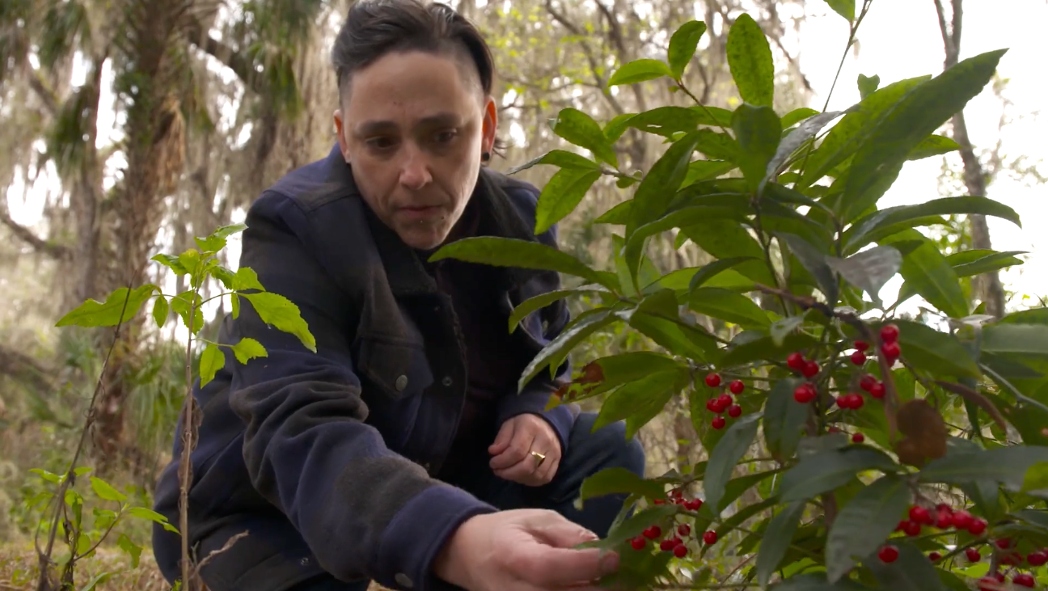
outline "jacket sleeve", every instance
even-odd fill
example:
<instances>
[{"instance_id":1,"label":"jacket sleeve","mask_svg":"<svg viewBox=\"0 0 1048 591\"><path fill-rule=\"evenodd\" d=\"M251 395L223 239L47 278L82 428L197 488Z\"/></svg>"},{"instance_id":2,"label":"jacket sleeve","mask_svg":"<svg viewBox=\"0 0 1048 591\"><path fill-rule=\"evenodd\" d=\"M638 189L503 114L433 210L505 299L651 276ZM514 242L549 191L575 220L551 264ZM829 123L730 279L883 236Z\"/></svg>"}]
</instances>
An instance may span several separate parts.
<instances>
[{"instance_id":1,"label":"jacket sleeve","mask_svg":"<svg viewBox=\"0 0 1048 591\"><path fill-rule=\"evenodd\" d=\"M555 376L551 379L549 369L545 368L529 382L519 394L514 392L500 398L496 418L498 425L515 416L528 413L537 415L548 421L557 434L561 444L562 454L566 454L571 431L578 413L577 404L561 404L551 409L545 410L558 384L571 382L571 366L569 357L557 368ZM570 314L566 301L562 298L538 312L547 320L545 330L541 333L531 333L544 348L561 333L570 320ZM553 225L549 230L536 237L540 242L558 249L557 226ZM537 188L529 187L525 194L532 212L537 203L539 192ZM548 292L562 289L559 275L551 274ZM530 218L529 223L533 226L535 220Z\"/></svg>"},{"instance_id":2,"label":"jacket sleeve","mask_svg":"<svg viewBox=\"0 0 1048 591\"><path fill-rule=\"evenodd\" d=\"M233 339L248 337L261 341L268 356L232 365L231 406L246 424L243 453L254 487L292 521L324 568L342 581L368 577L389 588L431 591L457 588L432 576L430 566L439 550L461 522L473 516L497 510L462 490L431 478L420 466L386 448L382 435L373 427L364 423L367 413L344 331L351 313L351 303L297 236L307 236L308 221L297 203L282 195L267 192L255 202L247 215L240 265L253 268L265 290L281 294L297 305L316 341L316 354L305 348L298 338L266 325L245 298L242 303Z\"/></svg>"}]
</instances>

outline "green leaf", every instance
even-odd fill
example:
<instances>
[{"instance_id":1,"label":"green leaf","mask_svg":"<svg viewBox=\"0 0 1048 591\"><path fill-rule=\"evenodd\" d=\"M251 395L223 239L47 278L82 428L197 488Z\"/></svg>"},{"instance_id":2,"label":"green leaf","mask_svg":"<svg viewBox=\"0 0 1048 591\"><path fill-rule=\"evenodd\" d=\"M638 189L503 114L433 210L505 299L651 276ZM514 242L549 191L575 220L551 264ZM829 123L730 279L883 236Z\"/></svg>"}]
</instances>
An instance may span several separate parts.
<instances>
[{"instance_id":1,"label":"green leaf","mask_svg":"<svg viewBox=\"0 0 1048 591\"><path fill-rule=\"evenodd\" d=\"M596 224L624 225L628 223L630 219L633 202L632 200L626 200L616 205L599 216L592 222Z\"/></svg>"},{"instance_id":2,"label":"green leaf","mask_svg":"<svg viewBox=\"0 0 1048 591\"><path fill-rule=\"evenodd\" d=\"M733 112L732 127L741 150L739 164L751 191L756 191L766 179L770 163L776 154L782 135L781 121L772 107L766 106L757 107L744 103Z\"/></svg>"},{"instance_id":3,"label":"green leaf","mask_svg":"<svg viewBox=\"0 0 1048 591\"><path fill-rule=\"evenodd\" d=\"M575 210L592 186L602 175L602 171L580 168L562 168L556 172L544 186L540 194L536 210L536 221L534 229L535 234L541 234L570 214Z\"/></svg>"},{"instance_id":4,"label":"green leaf","mask_svg":"<svg viewBox=\"0 0 1048 591\"><path fill-rule=\"evenodd\" d=\"M608 278L594 270L574 256L549 245L528 240L489 236L466 238L444 245L428 259L433 262L448 258L496 266L555 271L583 278L591 282L600 284L612 289L616 287Z\"/></svg>"},{"instance_id":5,"label":"green leaf","mask_svg":"<svg viewBox=\"0 0 1048 591\"><path fill-rule=\"evenodd\" d=\"M906 157L907 160L915 160L942 155L951 152L959 150L960 146L955 140L941 135L931 135L923 140L908 153Z\"/></svg>"},{"instance_id":6,"label":"green leaf","mask_svg":"<svg viewBox=\"0 0 1048 591\"><path fill-rule=\"evenodd\" d=\"M761 413L752 413L735 421L728 429L711 453L707 466L703 486L706 497L706 503L715 516L719 516L722 509L720 505L728 482L738 461L743 457L755 438L758 430L758 422L761 417Z\"/></svg>"},{"instance_id":7,"label":"green leaf","mask_svg":"<svg viewBox=\"0 0 1048 591\"><path fill-rule=\"evenodd\" d=\"M890 541L899 551L899 556L893 563L885 563L873 555L864 557L863 565L870 569L880 584L877 589L889 589L893 591L945 591L943 584L934 565L917 547L905 541L901 538L894 538Z\"/></svg>"},{"instance_id":8,"label":"green leaf","mask_svg":"<svg viewBox=\"0 0 1048 591\"><path fill-rule=\"evenodd\" d=\"M90 479L91 488L99 498L107 501L122 502L127 499L127 496L116 489L104 480L93 476Z\"/></svg>"},{"instance_id":9,"label":"green leaf","mask_svg":"<svg viewBox=\"0 0 1048 591\"><path fill-rule=\"evenodd\" d=\"M603 379L601 386L613 387L642 378L656 372L673 371L684 369L682 365L673 359L658 353L647 351L632 351L599 358L590 363L600 368Z\"/></svg>"},{"instance_id":10,"label":"green leaf","mask_svg":"<svg viewBox=\"0 0 1048 591\"><path fill-rule=\"evenodd\" d=\"M625 63L612 75L607 84L610 87L625 84L631 84L666 77L674 78L674 74L666 63L656 59L642 58Z\"/></svg>"},{"instance_id":11,"label":"green leaf","mask_svg":"<svg viewBox=\"0 0 1048 591\"><path fill-rule=\"evenodd\" d=\"M859 472L876 469L887 472L894 472L897 468L895 462L884 453L867 446L857 446L818 452L806 457L782 476L779 492L780 502L790 502L809 499L815 496L842 486L852 480Z\"/></svg>"},{"instance_id":12,"label":"green leaf","mask_svg":"<svg viewBox=\"0 0 1048 591\"><path fill-rule=\"evenodd\" d=\"M138 568L142 551L142 547L135 543L125 534L121 533L117 541L117 545L131 558L131 568Z\"/></svg>"},{"instance_id":13,"label":"green leaf","mask_svg":"<svg viewBox=\"0 0 1048 591\"><path fill-rule=\"evenodd\" d=\"M710 158L734 163L738 164L742 157L741 149L735 139L729 135L721 132L716 132L709 129L701 129L696 132L698 139L695 149Z\"/></svg>"},{"instance_id":14,"label":"green leaf","mask_svg":"<svg viewBox=\"0 0 1048 591\"><path fill-rule=\"evenodd\" d=\"M828 301L835 302L838 297L838 284L837 279L827 262L825 254L805 239L797 235L784 233L779 235L779 239L785 241L790 251L796 256L802 267L810 273L815 279Z\"/></svg>"},{"instance_id":15,"label":"green leaf","mask_svg":"<svg viewBox=\"0 0 1048 591\"><path fill-rule=\"evenodd\" d=\"M716 160L700 160L689 163L688 172L682 184L683 188L700 181L713 179L734 170L738 166L734 163Z\"/></svg>"},{"instance_id":16,"label":"green leaf","mask_svg":"<svg viewBox=\"0 0 1048 591\"><path fill-rule=\"evenodd\" d=\"M673 34L670 39L667 55L668 64L673 77L680 78L694 55L698 44L702 36L707 31L707 26L704 22L692 20L681 25Z\"/></svg>"},{"instance_id":17,"label":"green leaf","mask_svg":"<svg viewBox=\"0 0 1048 591\"><path fill-rule=\"evenodd\" d=\"M817 342L813 337L804 333L795 333L789 335L778 345L770 335L753 338L752 334L746 334L748 338L744 341L732 344L725 356L721 359L720 364L726 367L740 365L759 361L763 362L784 360L790 352L808 348L814 346Z\"/></svg>"},{"instance_id":18,"label":"green leaf","mask_svg":"<svg viewBox=\"0 0 1048 591\"><path fill-rule=\"evenodd\" d=\"M660 106L633 116L628 122L628 127L637 129L644 132L669 138L681 132L691 132L697 129L700 119L699 115L694 109L676 106Z\"/></svg>"},{"instance_id":19,"label":"green leaf","mask_svg":"<svg viewBox=\"0 0 1048 591\"><path fill-rule=\"evenodd\" d=\"M834 257L825 257L827 266L841 275L846 281L863 290L870 296L875 305L881 307L881 301L878 294L887 282L899 272L903 261L902 254L895 248L891 246L879 246L853 255L845 259Z\"/></svg>"},{"instance_id":20,"label":"green leaf","mask_svg":"<svg viewBox=\"0 0 1048 591\"><path fill-rule=\"evenodd\" d=\"M169 254L160 253L153 256L150 260L157 262L165 266L179 276L187 274L191 271L184 267L179 260L179 258Z\"/></svg>"},{"instance_id":21,"label":"green leaf","mask_svg":"<svg viewBox=\"0 0 1048 591\"><path fill-rule=\"evenodd\" d=\"M93 591L96 589L101 588L99 586L109 581L116 573L108 572L102 572L91 578L85 585L80 588L80 591ZM86 540L86 546L89 548L91 544L90 538L82 536L81 540ZM79 548L77 549L81 556L84 556Z\"/></svg>"},{"instance_id":22,"label":"green leaf","mask_svg":"<svg viewBox=\"0 0 1048 591\"><path fill-rule=\"evenodd\" d=\"M769 328L771 321L767 313L751 299L736 292L721 288L699 288L691 292L688 297L689 307L696 312L739 325L744 328Z\"/></svg>"},{"instance_id":23,"label":"green leaf","mask_svg":"<svg viewBox=\"0 0 1048 591\"><path fill-rule=\"evenodd\" d=\"M218 346L214 344L208 344L201 355L200 362L200 387L206 386L209 382L213 380L218 371L222 369L225 363L225 359L223 354Z\"/></svg>"},{"instance_id":24,"label":"green leaf","mask_svg":"<svg viewBox=\"0 0 1048 591\"><path fill-rule=\"evenodd\" d=\"M779 461L784 461L795 454L811 409L809 405L798 404L793 397L793 392L796 387L805 381L798 378L784 378L776 381L768 395L764 410L763 433L765 442L772 457Z\"/></svg>"},{"instance_id":25,"label":"green leaf","mask_svg":"<svg viewBox=\"0 0 1048 591\"><path fill-rule=\"evenodd\" d=\"M762 187L780 172L781 167L794 152L804 144L816 136L823 127L844 113L839 111L831 111L833 112L817 113L805 120L801 125L791 132L779 143L774 155L766 166L766 172L763 178ZM784 117L782 124L783 129L789 127Z\"/></svg>"},{"instance_id":26,"label":"green leaf","mask_svg":"<svg viewBox=\"0 0 1048 591\"><path fill-rule=\"evenodd\" d=\"M807 107L800 107L785 114L782 118L782 125L783 129L788 129L801 122L816 116L820 114L820 111Z\"/></svg>"},{"instance_id":27,"label":"green leaf","mask_svg":"<svg viewBox=\"0 0 1048 591\"><path fill-rule=\"evenodd\" d=\"M764 262L764 250L743 226L736 224L726 224L719 220L705 220L680 230L693 242L706 252L719 259L751 258L755 260L736 265L735 269L747 278L765 285L776 285L775 281Z\"/></svg>"},{"instance_id":28,"label":"green leaf","mask_svg":"<svg viewBox=\"0 0 1048 591\"><path fill-rule=\"evenodd\" d=\"M593 427L595 430L621 420L627 420L627 438L632 437L640 427L648 422L661 412L672 397L678 393L691 380L687 370L677 369L672 371L658 372L636 381L627 383L608 395L602 405Z\"/></svg>"},{"instance_id":29,"label":"green leaf","mask_svg":"<svg viewBox=\"0 0 1048 591\"><path fill-rule=\"evenodd\" d=\"M158 327L162 327L166 321L169 311L169 305L165 296L159 295L154 302L154 305L152 311L152 316Z\"/></svg>"},{"instance_id":30,"label":"green leaf","mask_svg":"<svg viewBox=\"0 0 1048 591\"><path fill-rule=\"evenodd\" d=\"M265 291L264 287L259 280L256 272L252 269L248 267L240 267L234 275L232 283L232 289L238 292L252 290Z\"/></svg>"},{"instance_id":31,"label":"green leaf","mask_svg":"<svg viewBox=\"0 0 1048 591\"><path fill-rule=\"evenodd\" d=\"M285 332L296 336L305 347L312 352L316 353L316 342L314 336L310 333L307 323L301 316L298 306L284 296L270 292L240 294L249 301L263 322Z\"/></svg>"},{"instance_id":32,"label":"green leaf","mask_svg":"<svg viewBox=\"0 0 1048 591\"><path fill-rule=\"evenodd\" d=\"M699 124L703 125L726 128L730 126L733 113L727 109L706 105L696 105L689 108L695 112L699 118Z\"/></svg>"},{"instance_id":33,"label":"green leaf","mask_svg":"<svg viewBox=\"0 0 1048 591\"><path fill-rule=\"evenodd\" d=\"M631 211L631 223L627 224L626 236L627 242L638 227L661 217L665 212L687 173L690 160L695 150L698 139L697 134L689 134L672 144L654 164L638 187L634 196ZM636 270L635 260L629 261L631 272Z\"/></svg>"},{"instance_id":34,"label":"green leaf","mask_svg":"<svg viewBox=\"0 0 1048 591\"><path fill-rule=\"evenodd\" d=\"M1020 356L1037 357L1043 357L1048 356L1048 325L1036 324L1019 324L1006 323L984 327L982 334L982 339L980 346L982 351L997 354L1016 354Z\"/></svg>"},{"instance_id":35,"label":"green leaf","mask_svg":"<svg viewBox=\"0 0 1048 591\"><path fill-rule=\"evenodd\" d=\"M178 529L171 525L165 516L145 507L137 506L128 509L127 513L133 517L153 522L162 526L165 530L178 534Z\"/></svg>"},{"instance_id":36,"label":"green leaf","mask_svg":"<svg viewBox=\"0 0 1048 591\"><path fill-rule=\"evenodd\" d=\"M74 326L89 327L107 327L116 326L127 322L136 316L143 305L158 288L154 285L148 284L130 290L126 287L119 288L111 292L103 303L90 298L73 310L67 313L56 323L56 327Z\"/></svg>"},{"instance_id":37,"label":"green leaf","mask_svg":"<svg viewBox=\"0 0 1048 591\"><path fill-rule=\"evenodd\" d=\"M192 290L187 290L173 297L169 302L170 306L181 318L184 324L188 329L192 323L192 334L197 334L202 328L204 324L204 319L201 307L202 298L199 293ZM189 316L191 308L193 312L193 318Z\"/></svg>"},{"instance_id":38,"label":"green leaf","mask_svg":"<svg viewBox=\"0 0 1048 591\"><path fill-rule=\"evenodd\" d=\"M562 169L566 168L570 168L586 170L599 170L600 166L596 162L576 153L558 149L554 149L538 157L508 171L507 175L514 175L524 170L540 164L545 164L557 166Z\"/></svg>"},{"instance_id":39,"label":"green leaf","mask_svg":"<svg viewBox=\"0 0 1048 591\"><path fill-rule=\"evenodd\" d=\"M711 362L715 360L709 356L719 354L716 342L710 335L701 328L682 323L676 309L676 295L671 289L647 296L638 309L619 315L628 321L629 326L655 341L659 345L676 355L688 357L697 360ZM647 305L664 297L673 307L672 313L658 310Z\"/></svg>"},{"instance_id":40,"label":"green leaf","mask_svg":"<svg viewBox=\"0 0 1048 591\"><path fill-rule=\"evenodd\" d=\"M998 252L988 249L974 249L957 252L947 256L947 261L953 268L958 277L968 277L994 271L1011 266L1024 264L1016 255L1028 254L1024 251L1016 251Z\"/></svg>"},{"instance_id":41,"label":"green leaf","mask_svg":"<svg viewBox=\"0 0 1048 591\"><path fill-rule=\"evenodd\" d=\"M510 333L514 332L518 324L529 315L558 301L576 295L580 295L588 293L608 293L606 289L595 286L585 286L575 289L567 289L541 293L522 302L514 308L510 315L508 329Z\"/></svg>"},{"instance_id":42,"label":"green leaf","mask_svg":"<svg viewBox=\"0 0 1048 591\"><path fill-rule=\"evenodd\" d=\"M847 574L859 560L875 552L894 529L900 517L906 513L911 495L905 479L889 474L866 486L844 506L835 519L827 537L825 556L828 580L834 584Z\"/></svg>"},{"instance_id":43,"label":"green leaf","mask_svg":"<svg viewBox=\"0 0 1048 591\"><path fill-rule=\"evenodd\" d=\"M931 461L919 472L918 478L921 482L934 483L964 484L982 480L991 480L1001 483L1012 490L1017 491L1021 489L1027 472L1032 466L1041 462L1048 462L1048 447L1040 446L1007 446L974 453L967 453L939 458Z\"/></svg>"},{"instance_id":44,"label":"green leaf","mask_svg":"<svg viewBox=\"0 0 1048 591\"><path fill-rule=\"evenodd\" d=\"M726 45L727 59L731 73L743 101L758 106L772 106L774 94L774 63L769 43L760 27L750 15L744 13L739 16L730 28Z\"/></svg>"},{"instance_id":45,"label":"green leaf","mask_svg":"<svg viewBox=\"0 0 1048 591\"><path fill-rule=\"evenodd\" d=\"M788 505L770 520L762 538L756 562L756 568L757 580L762 588L766 588L772 576L779 566L785 556L793 539L806 504L802 501L797 501Z\"/></svg>"},{"instance_id":46,"label":"green leaf","mask_svg":"<svg viewBox=\"0 0 1048 591\"><path fill-rule=\"evenodd\" d=\"M918 222L930 216L936 216L962 214L980 214L1002 218L1012 222L1021 228L1021 222L1018 215L1012 208L993 200L983 197L951 197L931 200L920 204L892 207L866 215L855 222L843 235L846 252L853 252L872 241L882 239L912 227Z\"/></svg>"},{"instance_id":47,"label":"green leaf","mask_svg":"<svg viewBox=\"0 0 1048 591\"><path fill-rule=\"evenodd\" d=\"M594 309L590 315L577 318L575 324L564 330L540 351L525 368L518 382L518 393L545 367L551 363L555 357L570 351L579 343L595 332L612 323L617 318L610 314L610 309Z\"/></svg>"},{"instance_id":48,"label":"green leaf","mask_svg":"<svg viewBox=\"0 0 1048 591\"><path fill-rule=\"evenodd\" d=\"M256 358L264 358L269 356L264 346L257 340L250 338L242 338L239 342L232 347L235 357L240 363L245 364L250 360Z\"/></svg>"},{"instance_id":49,"label":"green leaf","mask_svg":"<svg viewBox=\"0 0 1048 591\"><path fill-rule=\"evenodd\" d=\"M613 467L604 469L586 478L580 487L579 496L583 501L592 498L615 494L633 494L653 499L665 497L663 485L658 482L642 478L630 470L620 467Z\"/></svg>"},{"instance_id":50,"label":"green leaf","mask_svg":"<svg viewBox=\"0 0 1048 591\"><path fill-rule=\"evenodd\" d=\"M850 22L855 21L855 0L825 0L831 9Z\"/></svg>"},{"instance_id":51,"label":"green leaf","mask_svg":"<svg viewBox=\"0 0 1048 591\"><path fill-rule=\"evenodd\" d=\"M944 313L953 318L963 318L969 314L969 303L962 290L959 279L935 243L925 238L915 230L907 230L896 234L888 239L881 241L882 244L890 244L907 240L921 241L922 245L905 255L900 272L907 284L931 304Z\"/></svg>"},{"instance_id":52,"label":"green leaf","mask_svg":"<svg viewBox=\"0 0 1048 591\"><path fill-rule=\"evenodd\" d=\"M864 144L868 136L872 133L875 123L910 90L929 79L928 75L899 81L882 88L862 99L859 103L848 110L848 114L838 122L822 141L818 149L810 154L803 174L796 184L794 188L801 190L808 187L854 155Z\"/></svg>"},{"instance_id":53,"label":"green leaf","mask_svg":"<svg viewBox=\"0 0 1048 591\"><path fill-rule=\"evenodd\" d=\"M600 127L590 116L575 108L569 107L561 110L551 126L553 132L560 137L573 144L589 150L600 160L614 167L618 166L617 158L610 142L604 134Z\"/></svg>"},{"instance_id":54,"label":"green leaf","mask_svg":"<svg viewBox=\"0 0 1048 591\"><path fill-rule=\"evenodd\" d=\"M946 375L976 378L981 375L976 361L968 351L955 336L937 330L923 323L904 320L894 321L899 330L899 343L906 360L918 369L932 372L938 376Z\"/></svg>"},{"instance_id":55,"label":"green leaf","mask_svg":"<svg viewBox=\"0 0 1048 591\"><path fill-rule=\"evenodd\" d=\"M870 190L887 169L897 166L911 150L958 112L985 87L995 73L999 61L1007 50L997 50L966 59L911 91L879 122L869 138L856 153L851 165L845 187L845 209L842 216L846 222L871 206L876 198Z\"/></svg>"},{"instance_id":56,"label":"green leaf","mask_svg":"<svg viewBox=\"0 0 1048 591\"><path fill-rule=\"evenodd\" d=\"M692 277L689 284L689 292L697 290L705 283L720 273L740 264L746 262L760 261L754 257L731 257L715 260L700 268Z\"/></svg>"}]
</instances>

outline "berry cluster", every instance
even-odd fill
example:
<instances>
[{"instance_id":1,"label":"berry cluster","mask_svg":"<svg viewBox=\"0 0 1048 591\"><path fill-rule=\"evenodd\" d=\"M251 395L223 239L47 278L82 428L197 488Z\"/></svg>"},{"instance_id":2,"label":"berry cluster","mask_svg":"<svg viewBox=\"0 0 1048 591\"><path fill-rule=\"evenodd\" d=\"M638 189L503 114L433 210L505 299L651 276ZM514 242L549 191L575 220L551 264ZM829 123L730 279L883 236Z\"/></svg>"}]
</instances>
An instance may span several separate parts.
<instances>
[{"instance_id":1,"label":"berry cluster","mask_svg":"<svg viewBox=\"0 0 1048 591\"><path fill-rule=\"evenodd\" d=\"M742 415L742 407L733 400L732 395L740 395L745 389L744 383L740 380L731 381L727 388L730 393L723 392L718 396L709 399L706 404L706 408L717 415L711 420L711 426L718 430L725 427L726 421L722 415L726 412L729 417L736 418ZM706 385L711 388L719 388L722 383L722 377L717 373L710 373L705 378Z\"/></svg>"},{"instance_id":2,"label":"berry cluster","mask_svg":"<svg viewBox=\"0 0 1048 591\"><path fill-rule=\"evenodd\" d=\"M902 353L898 343L899 329L893 324L887 324L880 331L880 354L889 364L893 364ZM799 350L789 354L786 359L787 367L810 379L818 375L821 369L818 363L808 359ZM870 394L873 398L882 399L885 395L885 385L871 374L864 374L859 382L860 389ZM802 405L814 401L818 394L814 384L806 382L797 386L794 391L794 400ZM864 405L863 394L853 392L841 395L836 398L836 403L841 409L858 410ZM859 339L853 344L856 350L850 357L852 363L861 367L866 363L870 344Z\"/></svg>"},{"instance_id":3,"label":"berry cluster","mask_svg":"<svg viewBox=\"0 0 1048 591\"><path fill-rule=\"evenodd\" d=\"M663 536L663 532L660 526L652 525L645 529L642 534L631 539L630 543L632 548L639 551L645 549L649 540L653 542L661 537L664 537L659 543L659 549L664 552L671 552L678 558L683 558L688 554L688 550L685 539L691 535L692 529L690 525L683 523ZM690 511L697 511L703 506L703 500L696 498L686 499L680 489L675 489L670 492L669 499L655 499L654 504L662 505L668 502L679 505ZM708 530L703 533L702 538L703 542L709 545L715 544L718 538L716 531Z\"/></svg>"},{"instance_id":4,"label":"berry cluster","mask_svg":"<svg viewBox=\"0 0 1048 591\"><path fill-rule=\"evenodd\" d=\"M971 534L977 536L982 535L986 530L988 524L985 520L973 516L966 510L956 510L944 504L940 504L935 507L935 515L925 507L917 505L911 506L908 513L908 519L901 520L897 525L896 530L904 533L911 538L920 535L923 527L928 526L944 530L949 529L966 530Z\"/></svg>"}]
</instances>

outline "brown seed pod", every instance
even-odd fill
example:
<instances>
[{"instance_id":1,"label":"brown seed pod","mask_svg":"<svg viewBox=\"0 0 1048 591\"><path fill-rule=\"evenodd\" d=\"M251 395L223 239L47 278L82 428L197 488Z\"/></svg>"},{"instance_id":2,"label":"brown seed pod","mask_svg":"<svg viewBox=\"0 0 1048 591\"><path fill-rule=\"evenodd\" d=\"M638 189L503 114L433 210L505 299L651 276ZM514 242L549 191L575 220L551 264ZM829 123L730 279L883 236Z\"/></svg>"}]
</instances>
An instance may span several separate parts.
<instances>
[{"instance_id":1,"label":"brown seed pod","mask_svg":"<svg viewBox=\"0 0 1048 591\"><path fill-rule=\"evenodd\" d=\"M904 403L899 409L896 416L899 430L906 437L896 445L895 450L902 462L917 467L923 466L928 460L942 457L946 454L947 430L946 425L938 410L925 400L916 399Z\"/></svg>"}]
</instances>

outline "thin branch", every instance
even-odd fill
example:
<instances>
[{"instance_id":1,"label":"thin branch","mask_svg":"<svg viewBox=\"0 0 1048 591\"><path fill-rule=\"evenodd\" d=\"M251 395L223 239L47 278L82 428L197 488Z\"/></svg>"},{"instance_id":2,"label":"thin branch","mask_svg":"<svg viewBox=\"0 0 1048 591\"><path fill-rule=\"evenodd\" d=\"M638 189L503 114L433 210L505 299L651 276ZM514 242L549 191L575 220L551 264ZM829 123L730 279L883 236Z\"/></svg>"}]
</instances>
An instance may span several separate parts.
<instances>
[{"instance_id":1,"label":"thin branch","mask_svg":"<svg viewBox=\"0 0 1048 591\"><path fill-rule=\"evenodd\" d=\"M38 252L59 260L64 260L70 258L73 253L67 247L47 241L38 237L35 233L28 228L20 224L11 218L5 207L0 207L0 223L8 227L15 236L30 246Z\"/></svg>"}]
</instances>

